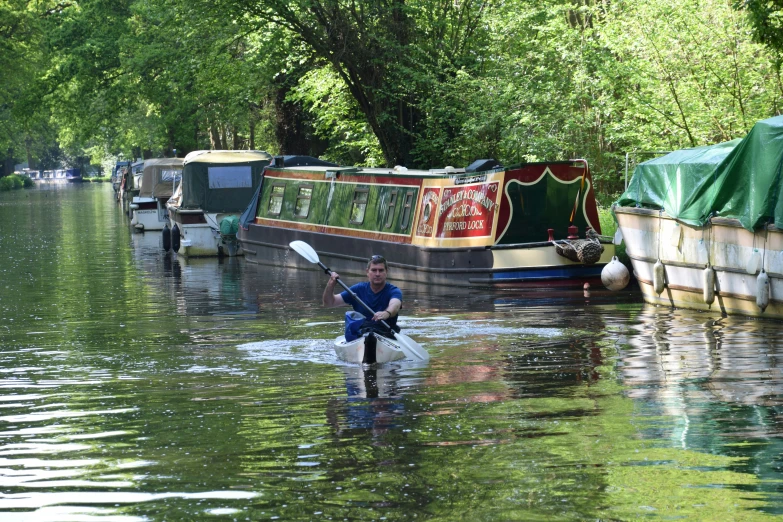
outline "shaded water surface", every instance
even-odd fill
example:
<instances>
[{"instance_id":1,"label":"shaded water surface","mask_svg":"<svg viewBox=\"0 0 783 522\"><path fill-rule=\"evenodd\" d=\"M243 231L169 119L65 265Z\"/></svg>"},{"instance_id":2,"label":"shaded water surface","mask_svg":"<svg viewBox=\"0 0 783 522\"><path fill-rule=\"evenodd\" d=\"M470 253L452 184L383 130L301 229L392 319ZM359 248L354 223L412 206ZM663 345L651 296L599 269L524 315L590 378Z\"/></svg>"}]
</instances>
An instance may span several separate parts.
<instances>
[{"instance_id":1,"label":"shaded water surface","mask_svg":"<svg viewBox=\"0 0 783 522\"><path fill-rule=\"evenodd\" d=\"M781 323L650 308L631 292L619 294L560 291L483 291L401 285L406 296L401 325L433 354L428 366L393 365L371 370L338 362L330 341L340 333L342 310L321 309L322 273L246 265L243 259L186 261L162 255L158 233L134 234L115 204L110 184L86 184L0 193L0 517L4 520L596 520L764 520L781 514L781 418L783 350Z\"/></svg>"}]
</instances>

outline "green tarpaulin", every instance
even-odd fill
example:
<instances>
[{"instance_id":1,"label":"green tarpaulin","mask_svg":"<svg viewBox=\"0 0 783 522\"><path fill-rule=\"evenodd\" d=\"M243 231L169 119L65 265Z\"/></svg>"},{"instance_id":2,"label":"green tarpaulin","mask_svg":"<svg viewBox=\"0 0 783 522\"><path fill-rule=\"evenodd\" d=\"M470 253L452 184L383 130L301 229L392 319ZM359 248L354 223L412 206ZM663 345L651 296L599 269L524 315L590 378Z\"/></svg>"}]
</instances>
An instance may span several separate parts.
<instances>
[{"instance_id":1,"label":"green tarpaulin","mask_svg":"<svg viewBox=\"0 0 783 522\"><path fill-rule=\"evenodd\" d=\"M686 224L701 226L712 216L738 219L744 228L751 230L770 221L783 229L783 189L780 178L783 159L783 115L758 122L745 138L715 145L680 150L638 165L627 189L615 205L662 209L670 216Z\"/></svg>"}]
</instances>

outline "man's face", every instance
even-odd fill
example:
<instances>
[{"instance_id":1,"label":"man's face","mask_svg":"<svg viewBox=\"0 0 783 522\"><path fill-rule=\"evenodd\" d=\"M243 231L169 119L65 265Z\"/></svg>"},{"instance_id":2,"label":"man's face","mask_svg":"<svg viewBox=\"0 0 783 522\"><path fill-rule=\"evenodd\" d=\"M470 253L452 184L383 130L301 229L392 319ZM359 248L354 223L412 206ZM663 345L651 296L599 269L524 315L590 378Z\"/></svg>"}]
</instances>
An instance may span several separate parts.
<instances>
[{"instance_id":1,"label":"man's face","mask_svg":"<svg viewBox=\"0 0 783 522\"><path fill-rule=\"evenodd\" d=\"M384 263L374 264L371 263L367 271L368 278L371 284L375 286L385 284L387 275L387 272Z\"/></svg>"}]
</instances>

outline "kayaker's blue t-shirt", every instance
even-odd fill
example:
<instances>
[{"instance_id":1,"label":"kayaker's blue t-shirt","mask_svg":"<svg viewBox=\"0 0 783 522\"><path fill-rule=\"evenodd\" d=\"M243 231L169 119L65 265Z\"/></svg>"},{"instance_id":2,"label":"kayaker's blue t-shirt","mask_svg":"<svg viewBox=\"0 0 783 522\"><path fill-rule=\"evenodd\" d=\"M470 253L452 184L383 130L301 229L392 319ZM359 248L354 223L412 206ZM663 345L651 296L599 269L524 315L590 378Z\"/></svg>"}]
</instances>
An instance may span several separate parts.
<instances>
[{"instance_id":1,"label":"kayaker's blue t-shirt","mask_svg":"<svg viewBox=\"0 0 783 522\"><path fill-rule=\"evenodd\" d=\"M361 300L376 312L386 310L392 298L396 298L402 301L402 293L399 288L387 282L381 291L376 294L372 290L369 282L364 282L353 285L351 289L357 296ZM351 296L347 291L343 291L340 295L345 303L351 305L354 310L364 315L367 319L371 319L372 315ZM397 315L386 321L391 326L396 325Z\"/></svg>"}]
</instances>

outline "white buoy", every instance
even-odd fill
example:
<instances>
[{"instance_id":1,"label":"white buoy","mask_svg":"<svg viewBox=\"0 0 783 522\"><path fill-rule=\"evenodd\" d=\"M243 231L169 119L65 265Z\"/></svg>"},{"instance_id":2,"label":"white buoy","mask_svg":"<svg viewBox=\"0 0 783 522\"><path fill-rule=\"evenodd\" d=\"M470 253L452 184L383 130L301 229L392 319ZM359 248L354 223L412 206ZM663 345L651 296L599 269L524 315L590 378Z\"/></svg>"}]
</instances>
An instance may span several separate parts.
<instances>
[{"instance_id":1,"label":"white buoy","mask_svg":"<svg viewBox=\"0 0 783 522\"><path fill-rule=\"evenodd\" d=\"M770 286L769 285L769 278L766 272L763 269L757 278L757 292L756 301L757 305L761 310L763 312L769 303Z\"/></svg>"},{"instance_id":2,"label":"white buoy","mask_svg":"<svg viewBox=\"0 0 783 522\"><path fill-rule=\"evenodd\" d=\"M664 288L665 278L665 273L664 266L659 258L655 264L653 268L653 286L655 293L659 295L663 292Z\"/></svg>"},{"instance_id":3,"label":"white buoy","mask_svg":"<svg viewBox=\"0 0 783 522\"><path fill-rule=\"evenodd\" d=\"M714 271L712 267L706 267L703 272L703 293L704 301L707 305L711 305L714 301L715 297L714 283L715 281L715 275Z\"/></svg>"},{"instance_id":4,"label":"white buoy","mask_svg":"<svg viewBox=\"0 0 783 522\"><path fill-rule=\"evenodd\" d=\"M606 288L612 291L618 291L624 289L628 284L630 280L630 274L627 268L614 256L611 261L602 269L601 276L602 282Z\"/></svg>"},{"instance_id":5,"label":"white buoy","mask_svg":"<svg viewBox=\"0 0 783 522\"><path fill-rule=\"evenodd\" d=\"M754 251L751 256L746 266L746 272L751 275L755 275L758 270L759 265L760 261L760 255L758 251L754 249Z\"/></svg>"}]
</instances>

